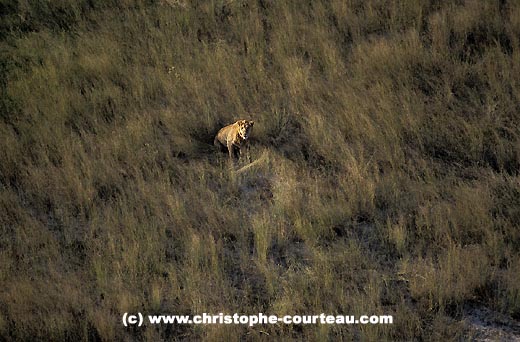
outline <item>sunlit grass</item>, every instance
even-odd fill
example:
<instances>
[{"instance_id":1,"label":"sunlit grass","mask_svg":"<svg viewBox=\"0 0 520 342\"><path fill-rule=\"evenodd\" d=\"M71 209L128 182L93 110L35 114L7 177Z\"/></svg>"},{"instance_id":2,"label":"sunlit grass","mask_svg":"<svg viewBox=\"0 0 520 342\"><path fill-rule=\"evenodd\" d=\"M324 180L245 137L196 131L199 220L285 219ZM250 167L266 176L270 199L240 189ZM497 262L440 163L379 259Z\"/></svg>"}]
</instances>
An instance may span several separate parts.
<instances>
[{"instance_id":1,"label":"sunlit grass","mask_svg":"<svg viewBox=\"0 0 520 342\"><path fill-rule=\"evenodd\" d=\"M519 64L520 6L513 2L472 1L462 4L406 1L256 2L234 1L193 2L175 1L125 1L28 2L8 1L1 26L0 82L0 281L5 289L0 294L0 336L4 339L35 340L199 339L222 340L276 338L280 339L443 340L472 336L460 319L466 305L475 303L518 319L520 312L520 235ZM186 314L223 313L394 315L394 326L202 326L125 328L119 323L124 312ZM211 146L218 128L242 118L256 120L251 140L253 163L228 164L227 156Z\"/></svg>"}]
</instances>

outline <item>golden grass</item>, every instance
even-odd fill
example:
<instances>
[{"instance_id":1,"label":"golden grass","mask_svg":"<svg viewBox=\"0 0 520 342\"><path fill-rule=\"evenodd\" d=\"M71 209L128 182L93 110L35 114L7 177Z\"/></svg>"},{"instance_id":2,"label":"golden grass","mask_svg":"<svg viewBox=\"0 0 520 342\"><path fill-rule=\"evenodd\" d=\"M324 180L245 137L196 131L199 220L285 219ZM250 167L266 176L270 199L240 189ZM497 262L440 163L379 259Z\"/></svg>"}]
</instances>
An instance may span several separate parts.
<instances>
[{"instance_id":1,"label":"golden grass","mask_svg":"<svg viewBox=\"0 0 520 342\"><path fill-rule=\"evenodd\" d=\"M0 279L4 289L0 294L0 338L8 340L146 340L177 339L242 340L281 339L442 340L473 337L461 323L466 305L482 305L517 319L520 315L520 190L519 71L520 6L514 2L476 1L450 3L406 1L332 1L328 2L236 1L191 2L179 1L89 1L25 2L12 0L3 5L0 51ZM188 314L207 313L330 314L393 314L393 326L149 326L133 330L120 325L121 315L125 312ZM236 169L211 144L218 128L239 118L254 118L251 164L240 163Z\"/></svg>"}]
</instances>

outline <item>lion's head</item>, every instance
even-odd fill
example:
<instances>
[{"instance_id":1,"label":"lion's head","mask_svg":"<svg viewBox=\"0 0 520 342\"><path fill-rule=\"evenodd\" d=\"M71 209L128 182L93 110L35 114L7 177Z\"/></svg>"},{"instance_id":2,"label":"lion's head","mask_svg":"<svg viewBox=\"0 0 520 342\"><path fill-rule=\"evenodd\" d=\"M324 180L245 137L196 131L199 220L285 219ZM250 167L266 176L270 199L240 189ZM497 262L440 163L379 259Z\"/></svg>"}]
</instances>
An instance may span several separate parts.
<instances>
[{"instance_id":1,"label":"lion's head","mask_svg":"<svg viewBox=\"0 0 520 342\"><path fill-rule=\"evenodd\" d=\"M254 121L246 120L240 120L236 122L239 124L239 131L238 133L241 138L245 140L248 138L254 124Z\"/></svg>"}]
</instances>

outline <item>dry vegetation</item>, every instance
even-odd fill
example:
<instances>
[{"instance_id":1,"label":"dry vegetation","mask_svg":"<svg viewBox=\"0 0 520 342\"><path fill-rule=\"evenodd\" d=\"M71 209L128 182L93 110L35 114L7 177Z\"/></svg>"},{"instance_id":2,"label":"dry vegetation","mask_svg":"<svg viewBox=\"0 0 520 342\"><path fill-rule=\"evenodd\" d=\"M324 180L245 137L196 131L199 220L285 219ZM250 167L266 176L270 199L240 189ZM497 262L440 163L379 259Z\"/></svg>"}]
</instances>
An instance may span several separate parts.
<instances>
[{"instance_id":1,"label":"dry vegetation","mask_svg":"<svg viewBox=\"0 0 520 342\"><path fill-rule=\"evenodd\" d=\"M8 0L1 2L0 85L0 340L156 340L165 339L252 340L270 337L302 339L433 340L479 338L464 322L467 307L483 307L518 322L520 313L520 3L516 1L414 1L410 0L258 1L110 1L94 0L26 1ZM126 330L119 321L123 312L195 314L205 312L291 314L393 314L393 326L151 326ZM218 128L239 118L254 119L252 155L257 164L238 173L230 172L225 154L217 154L210 145Z\"/></svg>"}]
</instances>

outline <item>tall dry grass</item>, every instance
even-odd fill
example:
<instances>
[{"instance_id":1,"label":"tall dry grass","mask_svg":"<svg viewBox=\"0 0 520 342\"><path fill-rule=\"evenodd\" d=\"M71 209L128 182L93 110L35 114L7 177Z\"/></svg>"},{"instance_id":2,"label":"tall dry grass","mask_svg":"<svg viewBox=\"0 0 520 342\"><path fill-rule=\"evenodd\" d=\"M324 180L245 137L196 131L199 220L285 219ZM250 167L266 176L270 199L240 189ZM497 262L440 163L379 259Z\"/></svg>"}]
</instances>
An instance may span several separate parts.
<instances>
[{"instance_id":1,"label":"tall dry grass","mask_svg":"<svg viewBox=\"0 0 520 342\"><path fill-rule=\"evenodd\" d=\"M261 339L265 336L300 339L422 340L467 338L475 334L461 322L467 306L481 306L520 319L520 200L519 61L520 7L515 1L346 1L65 1L41 2L12 0L1 5L0 196L0 279L4 289L0 294L0 336L7 340L60 340ZM393 314L393 326L161 326L126 329L119 323L122 313L126 312L196 314L200 313L345 314ZM225 155L216 153L210 145L218 128L239 118L255 119L252 148L255 164L241 172L231 172Z\"/></svg>"}]
</instances>

